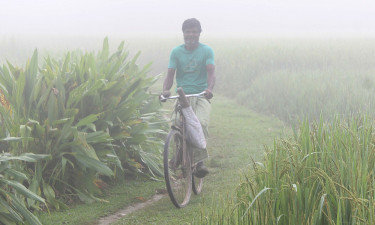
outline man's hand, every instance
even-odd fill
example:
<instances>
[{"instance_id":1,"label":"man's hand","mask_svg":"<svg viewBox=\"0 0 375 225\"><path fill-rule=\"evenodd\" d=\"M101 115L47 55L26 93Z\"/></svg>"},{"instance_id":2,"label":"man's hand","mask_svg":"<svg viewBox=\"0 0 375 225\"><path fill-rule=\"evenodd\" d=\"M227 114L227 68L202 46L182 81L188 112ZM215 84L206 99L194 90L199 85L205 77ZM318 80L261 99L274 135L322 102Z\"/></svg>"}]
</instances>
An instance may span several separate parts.
<instances>
[{"instance_id":1,"label":"man's hand","mask_svg":"<svg viewBox=\"0 0 375 225\"><path fill-rule=\"evenodd\" d=\"M165 91L163 91L159 97L159 100L163 102L164 102L166 101L167 100L162 98L168 98L171 94L171 92L167 90Z\"/></svg>"},{"instance_id":2,"label":"man's hand","mask_svg":"<svg viewBox=\"0 0 375 225\"><path fill-rule=\"evenodd\" d=\"M168 90L166 90L162 92L162 95L164 98L168 98L171 94L172 93Z\"/></svg>"},{"instance_id":3,"label":"man's hand","mask_svg":"<svg viewBox=\"0 0 375 225\"><path fill-rule=\"evenodd\" d=\"M204 94L207 99L211 99L213 96L213 92L212 94L211 90L207 89L205 90L205 94Z\"/></svg>"}]
</instances>

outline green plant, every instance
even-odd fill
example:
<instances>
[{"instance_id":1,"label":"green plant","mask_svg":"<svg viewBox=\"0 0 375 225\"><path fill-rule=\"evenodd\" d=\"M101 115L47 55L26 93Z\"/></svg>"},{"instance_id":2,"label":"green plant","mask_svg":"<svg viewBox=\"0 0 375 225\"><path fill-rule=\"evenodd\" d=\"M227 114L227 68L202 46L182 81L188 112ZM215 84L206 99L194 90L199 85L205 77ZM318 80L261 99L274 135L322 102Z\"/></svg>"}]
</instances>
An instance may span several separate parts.
<instances>
[{"instance_id":1,"label":"green plant","mask_svg":"<svg viewBox=\"0 0 375 225\"><path fill-rule=\"evenodd\" d=\"M9 63L0 70L0 83L4 98L8 101L12 114L6 107L2 107L3 135L12 138L21 138L21 141L7 143L7 151L20 154L29 152L51 155L51 159L38 163L34 166L25 165L32 178L30 190L45 197L48 203L56 208L66 207L62 200L72 195L77 196L83 201L88 202L95 200L101 200L96 197L101 193L100 189L103 184L102 178L111 179L125 169L137 172L143 172L146 168L153 173L160 174L159 159L160 143L155 136L163 134L164 119L158 115L158 109L157 98L146 91L157 78L147 77L148 65L141 69L136 63L139 53L132 60L126 61L129 53L124 51L122 43L114 54L110 55L107 37L103 43L103 49L96 56L92 53L67 53L62 61L53 60L49 57L45 58L43 67L39 68L38 61L38 54L36 50L24 69L17 68ZM37 207L38 202L29 202L30 206Z\"/></svg>"},{"instance_id":2,"label":"green plant","mask_svg":"<svg viewBox=\"0 0 375 225\"><path fill-rule=\"evenodd\" d=\"M45 200L28 189L23 184L24 182L28 183L29 181L28 177L21 171L16 169L15 161L22 161L32 163L34 163L41 159L46 159L49 155L36 155L31 153L27 153L19 156L13 156L9 153L2 153L0 156L0 221L5 224L18 224L24 222L28 224L37 225L41 224L37 217L33 213L29 211L27 206L26 201L37 201L41 203L45 203Z\"/></svg>"}]
</instances>

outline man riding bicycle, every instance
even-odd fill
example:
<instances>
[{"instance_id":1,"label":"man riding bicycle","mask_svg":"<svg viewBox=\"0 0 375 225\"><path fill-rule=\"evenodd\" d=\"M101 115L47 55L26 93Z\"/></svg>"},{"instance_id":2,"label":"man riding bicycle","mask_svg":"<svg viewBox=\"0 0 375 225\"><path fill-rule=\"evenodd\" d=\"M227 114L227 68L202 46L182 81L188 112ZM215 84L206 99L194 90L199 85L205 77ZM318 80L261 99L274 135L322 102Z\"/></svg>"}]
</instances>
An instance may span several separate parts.
<instances>
[{"instance_id":1,"label":"man riding bicycle","mask_svg":"<svg viewBox=\"0 0 375 225\"><path fill-rule=\"evenodd\" d=\"M176 77L177 88L181 87L186 94L196 94L205 91L205 98L201 98L193 97L189 98L190 104L197 117L200 122L206 139L208 136L208 125L211 106L209 101L213 96L212 91L216 80L214 60L214 54L212 48L199 42L200 33L202 32L200 23L197 19L193 18L184 21L182 25L183 36L185 44L183 44L174 48L171 53L166 77L164 81L162 95L167 98L171 95L170 90L173 84L175 73ZM201 149L193 148L194 156L194 163L197 163L196 169L194 175L198 177L205 177L208 173L208 169L204 166L203 161L208 158L208 154L207 149Z\"/></svg>"}]
</instances>

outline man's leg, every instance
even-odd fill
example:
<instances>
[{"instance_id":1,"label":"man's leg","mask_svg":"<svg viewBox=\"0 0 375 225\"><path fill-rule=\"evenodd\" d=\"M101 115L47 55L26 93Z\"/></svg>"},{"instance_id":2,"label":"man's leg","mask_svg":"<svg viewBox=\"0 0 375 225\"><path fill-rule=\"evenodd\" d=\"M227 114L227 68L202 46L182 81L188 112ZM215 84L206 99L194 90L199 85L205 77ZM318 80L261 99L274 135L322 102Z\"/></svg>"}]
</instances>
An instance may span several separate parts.
<instances>
[{"instance_id":1,"label":"man's leg","mask_svg":"<svg viewBox=\"0 0 375 225\"><path fill-rule=\"evenodd\" d=\"M206 99L202 98L192 98L190 102L193 109L197 117L201 124L206 139L207 141L208 135L208 126L211 108L210 102ZM207 149L205 149L193 148L194 163L197 163L196 170L197 171L195 175L198 177L203 177L207 175L208 173L208 169L204 166L203 161L207 159L208 157L208 153Z\"/></svg>"},{"instance_id":2,"label":"man's leg","mask_svg":"<svg viewBox=\"0 0 375 225\"><path fill-rule=\"evenodd\" d=\"M193 110L195 113L202 126L203 131L206 139L208 138L208 127L210 116L211 109L211 105L209 101L207 99L203 98L193 98L191 101L192 106Z\"/></svg>"}]
</instances>

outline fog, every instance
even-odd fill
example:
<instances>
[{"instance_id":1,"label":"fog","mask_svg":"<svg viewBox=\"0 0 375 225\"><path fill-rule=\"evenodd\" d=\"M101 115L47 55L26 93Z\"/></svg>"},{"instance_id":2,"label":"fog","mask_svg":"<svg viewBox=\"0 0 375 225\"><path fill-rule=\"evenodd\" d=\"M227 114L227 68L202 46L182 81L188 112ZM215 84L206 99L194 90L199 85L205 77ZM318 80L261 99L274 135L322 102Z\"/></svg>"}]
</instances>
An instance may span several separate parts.
<instances>
[{"instance_id":1,"label":"fog","mask_svg":"<svg viewBox=\"0 0 375 225\"><path fill-rule=\"evenodd\" d=\"M198 18L202 24L203 32L208 35L288 36L375 36L375 2L367 0L235 0L192 0L188 1L176 0L161 0L155 1L131 0L7 0L0 0L0 19L1 23L0 36L35 35L97 35L102 36L109 35L170 35L181 34L181 25L184 19L194 17Z\"/></svg>"},{"instance_id":2,"label":"fog","mask_svg":"<svg viewBox=\"0 0 375 225\"><path fill-rule=\"evenodd\" d=\"M358 110L371 111L375 103L375 63L375 0L203 0L158 0L152 1L134 0L0 0L0 66L8 61L15 65L23 67L37 48L41 65L46 55L61 60L68 51L88 52L100 50L104 37L108 37L112 53L122 40L131 57L142 51L136 62L143 66L152 61L151 75L166 74L171 49L183 42L181 26L185 19L195 17L201 21L203 31L199 40L213 47L215 54L216 73L218 81L214 89L234 98L239 96L236 100L244 105L251 101L252 107L264 112L282 117L286 120L291 119L290 114L315 114L318 119L322 111L328 118L335 109L343 115ZM310 95L310 100L302 99Z\"/></svg>"},{"instance_id":3,"label":"fog","mask_svg":"<svg viewBox=\"0 0 375 225\"><path fill-rule=\"evenodd\" d=\"M146 49L146 45L155 45L158 41L151 42L137 43L130 39L168 37L174 40L164 47L169 50L155 50L155 52L168 52L175 45L182 42L181 24L185 19L195 17L201 21L203 31L200 39L204 43L212 37L237 37L241 36L255 38L261 37L274 38L285 37L289 38L302 37L314 38L329 37L337 38L356 37L375 38L375 2L367 0L262 0L160 0L156 1L132 0L0 0L0 64L4 63L7 59L17 64L23 64L36 48L44 54L55 54L76 49L91 50L100 48L104 37L109 37L110 44L112 49L116 48L120 41L126 40L127 45L133 52ZM153 61L158 53L152 53L148 51L145 61Z\"/></svg>"}]
</instances>

